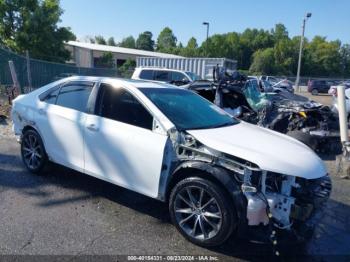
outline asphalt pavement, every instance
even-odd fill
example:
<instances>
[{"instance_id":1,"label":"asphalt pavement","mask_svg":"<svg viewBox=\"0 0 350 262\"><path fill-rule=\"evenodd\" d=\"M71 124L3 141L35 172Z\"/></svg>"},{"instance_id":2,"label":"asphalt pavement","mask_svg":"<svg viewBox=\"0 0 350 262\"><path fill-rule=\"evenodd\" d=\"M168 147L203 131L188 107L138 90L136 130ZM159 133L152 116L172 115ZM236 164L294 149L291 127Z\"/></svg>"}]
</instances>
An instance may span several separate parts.
<instances>
[{"instance_id":1,"label":"asphalt pavement","mask_svg":"<svg viewBox=\"0 0 350 262\"><path fill-rule=\"evenodd\" d=\"M10 134L8 124L0 125L0 255L65 255L70 259L86 255L200 255L212 256L220 261L238 260L257 260L271 258L271 246L252 244L240 239L231 238L226 244L218 248L207 249L196 246L184 239L170 222L166 205L158 201L57 165L52 165L44 176L31 175L24 167L19 156L19 145ZM332 176L334 188L326 212L311 241L303 247L289 249L282 254L289 258L299 258L306 255L313 259L332 261L336 258L346 259L344 255L350 256L350 181L341 179L334 175L334 156L323 156Z\"/></svg>"}]
</instances>

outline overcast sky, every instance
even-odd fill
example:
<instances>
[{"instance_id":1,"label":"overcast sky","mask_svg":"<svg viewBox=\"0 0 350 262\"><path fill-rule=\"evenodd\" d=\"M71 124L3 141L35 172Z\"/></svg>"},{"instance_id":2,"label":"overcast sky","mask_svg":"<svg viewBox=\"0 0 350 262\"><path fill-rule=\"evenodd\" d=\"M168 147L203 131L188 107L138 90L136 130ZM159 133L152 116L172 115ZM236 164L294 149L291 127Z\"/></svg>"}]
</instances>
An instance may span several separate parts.
<instances>
[{"instance_id":1,"label":"overcast sky","mask_svg":"<svg viewBox=\"0 0 350 262\"><path fill-rule=\"evenodd\" d=\"M330 40L340 39L343 43L350 43L350 0L293 0L288 1L274 0L245 0L241 1L231 0L175 0L171 1L159 0L61 0L61 5L64 10L62 18L62 25L71 27L74 33L81 39L86 36L102 35L107 38L113 36L117 42L127 36L132 35L136 38L141 31L151 31L156 38L159 33L165 26L169 26L179 40L185 45L191 36L196 37L199 43L205 39L206 30L202 23L207 20L210 24L210 34L231 32L232 31L241 32L248 28L261 28L270 30L277 23L283 23L288 29L290 36L300 35L302 19L306 12L312 12L312 18L307 22L306 37L311 38L316 35L326 36Z\"/></svg>"}]
</instances>

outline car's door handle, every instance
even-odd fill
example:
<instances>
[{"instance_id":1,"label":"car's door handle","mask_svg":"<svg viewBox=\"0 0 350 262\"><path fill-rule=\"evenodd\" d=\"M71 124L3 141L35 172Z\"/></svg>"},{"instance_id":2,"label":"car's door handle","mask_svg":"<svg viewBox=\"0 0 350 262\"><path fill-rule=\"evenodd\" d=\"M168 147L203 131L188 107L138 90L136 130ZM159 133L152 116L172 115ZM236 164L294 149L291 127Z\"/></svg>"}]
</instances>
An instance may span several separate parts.
<instances>
[{"instance_id":1,"label":"car's door handle","mask_svg":"<svg viewBox=\"0 0 350 262\"><path fill-rule=\"evenodd\" d=\"M95 124L91 124L87 126L87 130L88 129L91 131L97 132L99 130L97 126Z\"/></svg>"}]
</instances>

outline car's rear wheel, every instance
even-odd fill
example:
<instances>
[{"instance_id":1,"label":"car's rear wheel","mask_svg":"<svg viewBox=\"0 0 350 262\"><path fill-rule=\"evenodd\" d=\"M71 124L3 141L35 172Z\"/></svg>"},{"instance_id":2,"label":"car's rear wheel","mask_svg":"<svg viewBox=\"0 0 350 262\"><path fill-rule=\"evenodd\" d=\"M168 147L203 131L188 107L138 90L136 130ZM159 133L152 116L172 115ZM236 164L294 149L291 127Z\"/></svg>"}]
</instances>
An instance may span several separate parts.
<instances>
[{"instance_id":1,"label":"car's rear wheel","mask_svg":"<svg viewBox=\"0 0 350 262\"><path fill-rule=\"evenodd\" d=\"M180 232L189 240L197 245L206 246L216 246L221 244L228 239L236 225L234 217L234 208L222 188L210 181L197 177L187 178L181 181L173 188L169 201L169 208L172 221Z\"/></svg>"},{"instance_id":2,"label":"car's rear wheel","mask_svg":"<svg viewBox=\"0 0 350 262\"><path fill-rule=\"evenodd\" d=\"M41 138L39 134L32 129L25 131L22 138L21 149L21 154L23 162L27 169L31 172L36 174L40 174L46 165L48 161L47 155Z\"/></svg>"},{"instance_id":3,"label":"car's rear wheel","mask_svg":"<svg viewBox=\"0 0 350 262\"><path fill-rule=\"evenodd\" d=\"M311 94L314 95L318 95L318 93L319 93L317 89L312 89L312 90Z\"/></svg>"}]
</instances>

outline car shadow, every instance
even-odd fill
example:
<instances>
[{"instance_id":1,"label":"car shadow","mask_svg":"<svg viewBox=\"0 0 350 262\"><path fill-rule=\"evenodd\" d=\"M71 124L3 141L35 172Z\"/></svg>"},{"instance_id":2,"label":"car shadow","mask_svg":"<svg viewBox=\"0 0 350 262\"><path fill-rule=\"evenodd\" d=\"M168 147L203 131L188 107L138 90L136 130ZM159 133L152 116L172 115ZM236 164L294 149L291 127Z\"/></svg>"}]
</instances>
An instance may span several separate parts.
<instances>
[{"instance_id":1,"label":"car shadow","mask_svg":"<svg viewBox=\"0 0 350 262\"><path fill-rule=\"evenodd\" d=\"M21 189L21 193L36 197L40 200L38 204L42 207L52 207L83 200L90 199L107 199L114 203L124 206L135 211L152 217L156 219L161 223L171 223L169 218L167 205L159 201L86 175L55 164L50 165L45 176L41 176L31 175L22 168L20 157L13 155L5 155L0 153L0 185L1 191L11 188ZM316 229L314 237L307 245L292 245L287 248L283 248L279 249L283 258L290 260L298 260L306 256L311 256L311 258L322 258L321 254L350 254L346 243L350 243L350 207L347 205L331 199L328 203L323 219ZM277 259L273 254L272 245L254 244L242 239L232 237L226 243L218 247L207 249L221 255L253 261L270 260ZM45 190L45 186L53 186L74 190L79 192L78 196L56 199L53 194ZM10 165L17 167L13 171Z\"/></svg>"}]
</instances>

